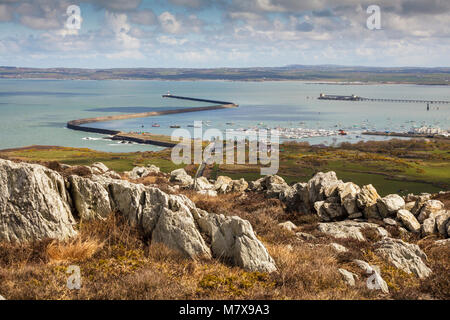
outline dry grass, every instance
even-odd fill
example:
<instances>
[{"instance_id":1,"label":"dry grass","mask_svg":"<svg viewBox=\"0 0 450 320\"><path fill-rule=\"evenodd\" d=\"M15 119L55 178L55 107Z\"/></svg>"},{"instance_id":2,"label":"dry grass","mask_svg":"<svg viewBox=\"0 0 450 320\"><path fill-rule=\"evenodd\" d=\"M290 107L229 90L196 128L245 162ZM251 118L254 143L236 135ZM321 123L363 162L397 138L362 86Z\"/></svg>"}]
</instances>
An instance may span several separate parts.
<instances>
[{"instance_id":1,"label":"dry grass","mask_svg":"<svg viewBox=\"0 0 450 320\"><path fill-rule=\"evenodd\" d=\"M212 212L234 215L250 220L258 236L264 243L277 264L278 270L271 274L246 271L215 260L189 260L161 244L152 244L124 221L119 214L111 214L106 221L85 222L79 226L79 235L76 240L65 242L44 241L26 244L0 244L0 292L8 299L449 299L450 248L433 246L433 239L410 239L419 244L429 257L428 265L434 270L432 277L420 280L393 267L375 255L374 242L379 238L370 230L363 231L370 241L359 241L348 239L334 239L316 232L317 220L316 216L285 212L279 200L267 199L257 194L247 194L246 198L238 194L229 194L216 197L206 197L191 191L183 191L200 207ZM366 275L353 263L352 259L361 259L380 266L383 277L389 285L390 294L386 295L365 288ZM318 239L305 242L298 239L293 232L285 231L277 226L278 221L291 220L299 226L298 230L314 234ZM67 267L72 264L80 266L82 277L82 290L69 290L66 286L68 276ZM337 268L344 268L359 275L356 287L346 286ZM337 242L348 248L350 252L338 254L327 245L332 242Z\"/></svg>"},{"instance_id":2,"label":"dry grass","mask_svg":"<svg viewBox=\"0 0 450 320\"><path fill-rule=\"evenodd\" d=\"M80 262L89 259L103 247L103 243L96 239L81 240L81 238L76 239L64 242L53 241L47 245L46 251L49 258L50 263L59 263Z\"/></svg>"}]
</instances>

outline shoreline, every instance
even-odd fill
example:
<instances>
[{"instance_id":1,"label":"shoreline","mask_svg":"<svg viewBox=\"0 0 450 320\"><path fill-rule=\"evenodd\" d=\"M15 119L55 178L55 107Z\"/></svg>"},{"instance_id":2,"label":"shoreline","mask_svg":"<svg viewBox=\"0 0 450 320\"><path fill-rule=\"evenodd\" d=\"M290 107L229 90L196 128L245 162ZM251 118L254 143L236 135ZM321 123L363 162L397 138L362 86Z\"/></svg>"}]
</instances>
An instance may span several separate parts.
<instances>
[{"instance_id":1,"label":"shoreline","mask_svg":"<svg viewBox=\"0 0 450 320\"><path fill-rule=\"evenodd\" d=\"M430 86L441 86L445 87L450 86L450 83L426 83L408 82L386 81L381 82L371 81L367 82L351 81L343 81L339 80L326 82L327 81L315 80L293 79L241 79L237 80L229 79L206 79L192 78L176 79L154 78L150 79L118 78L94 79L76 78L30 78L26 77L20 78L16 78L0 77L0 80L14 80L47 81L144 81L149 82L153 81L176 82L249 82L253 83L264 82L295 82L313 85L362 85L366 86L377 85L407 85Z\"/></svg>"}]
</instances>

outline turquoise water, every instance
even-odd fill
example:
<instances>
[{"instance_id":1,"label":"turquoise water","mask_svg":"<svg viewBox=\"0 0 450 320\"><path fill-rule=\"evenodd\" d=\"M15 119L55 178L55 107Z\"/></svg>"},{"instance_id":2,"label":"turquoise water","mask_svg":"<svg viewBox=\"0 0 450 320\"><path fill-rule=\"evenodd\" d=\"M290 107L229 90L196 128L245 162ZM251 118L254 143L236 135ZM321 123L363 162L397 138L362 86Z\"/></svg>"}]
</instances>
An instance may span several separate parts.
<instances>
[{"instance_id":1,"label":"turquoise water","mask_svg":"<svg viewBox=\"0 0 450 320\"><path fill-rule=\"evenodd\" d=\"M66 121L82 118L184 107L209 105L204 103L162 98L161 95L169 91L173 94L228 101L239 104L239 108L219 110L99 123L94 126L128 131L145 131L170 135L173 130L168 127L175 124L187 129L196 120L209 121L210 126L202 129L250 128L258 125L262 127L296 127L334 130L343 129L349 132L349 136L317 137L301 139L313 143L338 143L344 141L353 142L370 139L387 139L387 137L361 136L361 131L370 130L408 131L411 127L424 125L449 129L450 105L430 105L431 110L426 112L426 105L411 103L351 102L316 100L320 93L349 95L354 94L364 97L383 98L450 100L450 88L445 86L392 85L349 85L311 84L299 82L238 82L216 81L140 81L14 80L0 80L0 149L18 147L36 144L84 147L105 151L124 152L161 149L155 146L122 144L102 139L104 135L74 131L65 128ZM159 128L152 128L153 123L161 124ZM235 124L226 125L227 121Z\"/></svg>"}]
</instances>

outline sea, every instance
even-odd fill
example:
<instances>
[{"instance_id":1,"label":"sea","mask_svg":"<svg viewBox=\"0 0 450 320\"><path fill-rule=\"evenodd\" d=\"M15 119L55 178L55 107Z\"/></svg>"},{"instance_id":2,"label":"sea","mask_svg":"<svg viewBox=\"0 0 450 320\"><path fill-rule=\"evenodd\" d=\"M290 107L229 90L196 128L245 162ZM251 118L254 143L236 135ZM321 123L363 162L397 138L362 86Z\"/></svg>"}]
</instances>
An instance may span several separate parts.
<instances>
[{"instance_id":1,"label":"sea","mask_svg":"<svg viewBox=\"0 0 450 320\"><path fill-rule=\"evenodd\" d=\"M450 100L450 86L390 84L346 84L312 83L293 81L261 82L229 81L195 81L73 80L5 80L0 80L0 149L16 148L32 145L47 145L89 148L101 151L114 152L153 151L163 149L156 146L137 144L126 144L110 140L106 135L69 130L65 125L70 120L92 117L212 105L205 103L165 98L161 96L169 92L174 95L234 102L239 108L217 110L95 123L88 126L125 131L142 132L171 135L175 129L169 127L176 125L193 133L194 121L203 121L202 130L216 128L225 133L226 129L275 128L297 128L308 129L312 132L323 130L334 133L344 129L347 135L286 137L281 140L306 141L312 144L337 145L342 142L391 139L390 137L362 135L363 131L387 131L404 132L423 126L450 130L450 104L431 104L428 111L425 103L412 103L317 100L319 94L353 95L369 98L413 99L424 100Z\"/></svg>"}]
</instances>

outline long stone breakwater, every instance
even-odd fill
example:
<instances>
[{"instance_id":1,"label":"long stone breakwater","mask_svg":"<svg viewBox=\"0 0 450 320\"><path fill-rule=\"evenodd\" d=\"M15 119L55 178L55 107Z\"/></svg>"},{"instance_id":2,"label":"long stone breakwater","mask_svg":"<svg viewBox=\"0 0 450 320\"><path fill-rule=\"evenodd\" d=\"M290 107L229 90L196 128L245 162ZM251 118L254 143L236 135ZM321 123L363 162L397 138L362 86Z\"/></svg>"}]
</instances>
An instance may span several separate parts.
<instances>
[{"instance_id":1,"label":"long stone breakwater","mask_svg":"<svg viewBox=\"0 0 450 320\"><path fill-rule=\"evenodd\" d=\"M87 126L85 124L91 123L138 118L151 117L157 116L193 112L214 110L239 107L238 105L231 102L186 97L167 94L162 96L164 98L169 98L212 103L216 103L216 105L201 107L197 107L183 108L172 110L155 111L149 112L128 114L105 116L72 120L67 123L67 128L74 130L88 132L103 134L112 135L112 140L130 141L140 143L149 144L167 147L172 147L176 144L169 142L171 137L162 135L156 135L148 133L143 135L139 135L134 133L127 133L117 130L105 129Z\"/></svg>"}]
</instances>

